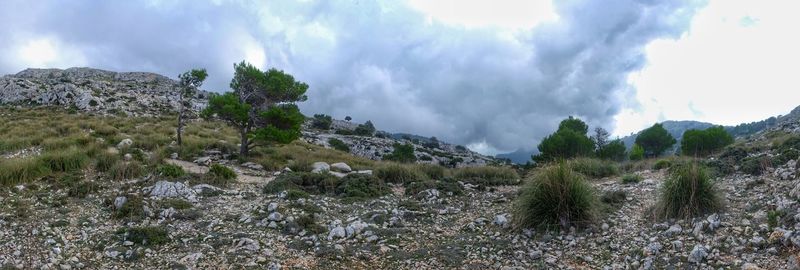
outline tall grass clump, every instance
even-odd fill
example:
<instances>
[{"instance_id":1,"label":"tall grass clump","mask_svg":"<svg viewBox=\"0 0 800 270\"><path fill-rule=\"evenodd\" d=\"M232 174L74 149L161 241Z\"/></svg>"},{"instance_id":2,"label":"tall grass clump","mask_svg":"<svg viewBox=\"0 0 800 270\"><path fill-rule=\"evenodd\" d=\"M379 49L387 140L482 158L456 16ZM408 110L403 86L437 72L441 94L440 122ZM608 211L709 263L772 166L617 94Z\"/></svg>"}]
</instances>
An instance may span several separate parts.
<instances>
[{"instance_id":1,"label":"tall grass clump","mask_svg":"<svg viewBox=\"0 0 800 270\"><path fill-rule=\"evenodd\" d=\"M53 171L60 172L68 172L82 169L89 161L88 155L84 152L75 147L71 147L66 149L50 151L45 153L40 157L41 161Z\"/></svg>"},{"instance_id":2,"label":"tall grass clump","mask_svg":"<svg viewBox=\"0 0 800 270\"><path fill-rule=\"evenodd\" d=\"M119 161L109 169L107 173L114 180L118 181L137 177L142 176L145 172L144 167L137 161L131 161L127 162L123 161Z\"/></svg>"},{"instance_id":3,"label":"tall grass clump","mask_svg":"<svg viewBox=\"0 0 800 270\"><path fill-rule=\"evenodd\" d=\"M447 172L446 171L444 167L438 165L428 164L420 164L415 166L415 169L429 177L428 178L437 180L445 178Z\"/></svg>"},{"instance_id":4,"label":"tall grass clump","mask_svg":"<svg viewBox=\"0 0 800 270\"><path fill-rule=\"evenodd\" d=\"M394 183L403 184L409 182L415 182L413 181L428 179L426 175L421 172L410 167L396 164L388 164L378 168L374 172L376 177L388 183Z\"/></svg>"},{"instance_id":5,"label":"tall grass clump","mask_svg":"<svg viewBox=\"0 0 800 270\"><path fill-rule=\"evenodd\" d=\"M654 217L658 219L681 218L690 218L699 216L720 210L723 206L722 198L719 193L714 182L709 176L705 168L696 163L688 163L673 167L670 175L663 184L660 193L659 198L653 210Z\"/></svg>"},{"instance_id":6,"label":"tall grass clump","mask_svg":"<svg viewBox=\"0 0 800 270\"><path fill-rule=\"evenodd\" d=\"M158 174L165 177L176 178L183 176L186 174L182 167L172 164L165 164L158 166L156 170Z\"/></svg>"},{"instance_id":7,"label":"tall grass clump","mask_svg":"<svg viewBox=\"0 0 800 270\"><path fill-rule=\"evenodd\" d=\"M212 164L208 171L203 177L197 178L193 178L192 184L208 184L219 187L224 187L233 182L234 182L238 175L231 169L223 165L217 164Z\"/></svg>"},{"instance_id":8,"label":"tall grass clump","mask_svg":"<svg viewBox=\"0 0 800 270\"><path fill-rule=\"evenodd\" d=\"M594 221L597 215L599 201L593 188L586 181L583 175L572 170L570 166L562 162L558 164L542 168L531 181L527 182L521 191L514 205L514 213L515 225L521 228L529 228L536 227L568 229L573 226L582 227L587 225Z\"/></svg>"},{"instance_id":9,"label":"tall grass clump","mask_svg":"<svg viewBox=\"0 0 800 270\"><path fill-rule=\"evenodd\" d=\"M617 164L611 161L589 158L578 158L569 162L569 164L573 170L591 178L600 178L612 176L616 175L620 172Z\"/></svg>"},{"instance_id":10,"label":"tall grass clump","mask_svg":"<svg viewBox=\"0 0 800 270\"><path fill-rule=\"evenodd\" d=\"M116 153L111 153L107 151L101 151L97 153L95 160L95 170L102 172L107 172L115 165L120 161L120 155Z\"/></svg>"},{"instance_id":11,"label":"tall grass clump","mask_svg":"<svg viewBox=\"0 0 800 270\"><path fill-rule=\"evenodd\" d=\"M50 172L50 169L37 158L16 158L12 159L4 159L0 160L0 184L6 186L30 181L44 176Z\"/></svg>"},{"instance_id":12,"label":"tall grass clump","mask_svg":"<svg viewBox=\"0 0 800 270\"><path fill-rule=\"evenodd\" d=\"M643 178L639 175L635 174L624 174L621 179L623 184L630 184L639 183L642 179Z\"/></svg>"},{"instance_id":13,"label":"tall grass clump","mask_svg":"<svg viewBox=\"0 0 800 270\"><path fill-rule=\"evenodd\" d=\"M454 171L454 178L466 182L482 185L489 186L510 185L519 184L520 178L519 174L513 169L505 167L484 166L480 167L467 167L458 169Z\"/></svg>"}]
</instances>

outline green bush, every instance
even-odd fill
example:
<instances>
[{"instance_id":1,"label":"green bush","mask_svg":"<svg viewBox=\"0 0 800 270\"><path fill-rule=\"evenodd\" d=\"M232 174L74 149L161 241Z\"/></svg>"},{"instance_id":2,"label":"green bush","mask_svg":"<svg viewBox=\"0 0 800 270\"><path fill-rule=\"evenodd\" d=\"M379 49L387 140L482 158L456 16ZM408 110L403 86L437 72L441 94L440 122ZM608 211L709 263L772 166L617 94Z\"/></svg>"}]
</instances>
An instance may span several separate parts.
<instances>
[{"instance_id":1,"label":"green bush","mask_svg":"<svg viewBox=\"0 0 800 270\"><path fill-rule=\"evenodd\" d=\"M563 229L567 229L573 226L582 227L591 223L596 219L599 201L593 188L586 182L581 174L573 171L567 164L561 163L549 166L540 169L532 180L527 182L521 191L514 205L514 222L520 228L542 227L546 228L559 227Z\"/></svg>"},{"instance_id":2,"label":"green bush","mask_svg":"<svg viewBox=\"0 0 800 270\"><path fill-rule=\"evenodd\" d=\"M212 164L210 168L208 173L215 177L215 178L219 178L225 180L232 180L236 178L237 174L231 169L225 166L218 164Z\"/></svg>"},{"instance_id":3,"label":"green bush","mask_svg":"<svg viewBox=\"0 0 800 270\"><path fill-rule=\"evenodd\" d=\"M353 130L353 134L361 136L373 136L376 131L376 129L372 123L372 122L368 120L363 124L358 125L354 131Z\"/></svg>"},{"instance_id":4,"label":"green bush","mask_svg":"<svg viewBox=\"0 0 800 270\"><path fill-rule=\"evenodd\" d=\"M403 144L395 143L394 148L392 153L383 157L384 160L388 160L405 163L412 163L416 161L416 157L414 153L414 146L411 144Z\"/></svg>"},{"instance_id":5,"label":"green bush","mask_svg":"<svg viewBox=\"0 0 800 270\"><path fill-rule=\"evenodd\" d=\"M58 172L67 172L81 169L88 163L89 159L85 152L81 151L78 148L73 147L65 149L47 152L40 157L43 163L53 171Z\"/></svg>"},{"instance_id":6,"label":"green bush","mask_svg":"<svg viewBox=\"0 0 800 270\"><path fill-rule=\"evenodd\" d=\"M340 151L347 152L348 152L349 154L350 150L349 146L342 141L338 139L334 138L330 138L328 141L329 145L333 148Z\"/></svg>"},{"instance_id":7,"label":"green bush","mask_svg":"<svg viewBox=\"0 0 800 270\"><path fill-rule=\"evenodd\" d=\"M159 166L158 166L157 170L156 170L158 174L165 177L176 178L183 176L186 174L182 167L178 166L179 165L168 164L164 164Z\"/></svg>"},{"instance_id":8,"label":"green bush","mask_svg":"<svg viewBox=\"0 0 800 270\"><path fill-rule=\"evenodd\" d=\"M629 160L634 161L636 161L644 159L644 152L645 154L644 148L638 145L639 144L634 144L630 151L629 156Z\"/></svg>"},{"instance_id":9,"label":"green bush","mask_svg":"<svg viewBox=\"0 0 800 270\"><path fill-rule=\"evenodd\" d=\"M486 186L515 185L520 183L520 176L516 171L510 168L506 167L483 166L481 167L468 167L456 169L453 176L455 179L469 183Z\"/></svg>"},{"instance_id":10,"label":"green bush","mask_svg":"<svg viewBox=\"0 0 800 270\"><path fill-rule=\"evenodd\" d=\"M375 198L389 194L391 192L389 188L382 180L371 175L363 174L350 174L340 180L340 182L336 188L336 195L351 200L360 200L364 199Z\"/></svg>"},{"instance_id":11,"label":"green bush","mask_svg":"<svg viewBox=\"0 0 800 270\"><path fill-rule=\"evenodd\" d=\"M324 226L318 224L313 214L309 213L300 217L295 221L298 225L300 227L309 232L313 234L319 234L325 232L326 230Z\"/></svg>"},{"instance_id":12,"label":"green bush","mask_svg":"<svg viewBox=\"0 0 800 270\"><path fill-rule=\"evenodd\" d=\"M642 179L642 177L638 175L634 174L626 174L621 177L623 184L628 184L637 183L641 181Z\"/></svg>"},{"instance_id":13,"label":"green bush","mask_svg":"<svg viewBox=\"0 0 800 270\"><path fill-rule=\"evenodd\" d=\"M278 193L282 191L299 190L312 194L334 194L339 183L339 179L329 174L323 173L292 172L290 173L284 173L280 175L274 180L269 182L264 188L264 192L269 194L274 193Z\"/></svg>"},{"instance_id":14,"label":"green bush","mask_svg":"<svg viewBox=\"0 0 800 270\"><path fill-rule=\"evenodd\" d=\"M653 169L656 170L666 169L671 167L672 166L672 162L670 160L664 159L660 159L653 165Z\"/></svg>"},{"instance_id":15,"label":"green bush","mask_svg":"<svg viewBox=\"0 0 800 270\"><path fill-rule=\"evenodd\" d=\"M717 190L714 182L708 175L705 168L696 163L688 163L673 167L671 174L662 185L660 192L659 198L654 208L654 216L659 219L680 218L686 219L700 216L720 210L723 206L722 199Z\"/></svg>"},{"instance_id":16,"label":"green bush","mask_svg":"<svg viewBox=\"0 0 800 270\"><path fill-rule=\"evenodd\" d=\"M296 160L291 160L288 164L288 168L292 170L294 172L310 172L313 168L312 169L312 164L313 163L308 160L304 159L294 159Z\"/></svg>"},{"instance_id":17,"label":"green bush","mask_svg":"<svg viewBox=\"0 0 800 270\"><path fill-rule=\"evenodd\" d=\"M617 139L612 141L605 145L599 146L596 150L596 156L601 159L611 160L620 162L624 160L626 156L626 148L624 143L621 139Z\"/></svg>"},{"instance_id":18,"label":"green bush","mask_svg":"<svg viewBox=\"0 0 800 270\"><path fill-rule=\"evenodd\" d=\"M689 130L684 132L681 144L681 151L682 155L699 156L706 156L716 151L721 149L730 144L734 141L733 137L721 126L717 126L703 130Z\"/></svg>"},{"instance_id":19,"label":"green bush","mask_svg":"<svg viewBox=\"0 0 800 270\"><path fill-rule=\"evenodd\" d=\"M451 194L454 196L458 196L463 195L464 191L462 186L458 182L451 178L443 178L445 179L431 180L426 180L411 182L406 184L404 194L411 196L415 195L423 191L429 189L436 189L443 193L447 194Z\"/></svg>"},{"instance_id":20,"label":"green bush","mask_svg":"<svg viewBox=\"0 0 800 270\"><path fill-rule=\"evenodd\" d=\"M127 200L119 209L115 209L112 215L114 218L123 219L137 219L142 217L145 215L144 210L144 202L140 197L136 196L127 196Z\"/></svg>"},{"instance_id":21,"label":"green bush","mask_svg":"<svg viewBox=\"0 0 800 270\"><path fill-rule=\"evenodd\" d=\"M50 173L50 169L37 158L14 158L12 159L0 159L0 185L6 186L15 185L19 183L28 182L44 176Z\"/></svg>"},{"instance_id":22,"label":"green bush","mask_svg":"<svg viewBox=\"0 0 800 270\"><path fill-rule=\"evenodd\" d=\"M166 228L161 226L149 226L145 227L140 227L126 228L117 232L124 234L124 239L125 239L134 243L147 246L156 246L164 244L169 242L168 234Z\"/></svg>"},{"instance_id":23,"label":"green bush","mask_svg":"<svg viewBox=\"0 0 800 270\"><path fill-rule=\"evenodd\" d=\"M579 158L572 160L568 163L574 171L581 173L588 177L595 178L601 178L616 175L619 173L619 169L615 162L610 161L591 158Z\"/></svg>"},{"instance_id":24,"label":"green bush","mask_svg":"<svg viewBox=\"0 0 800 270\"><path fill-rule=\"evenodd\" d=\"M394 164L390 164L377 168L374 172L375 176L384 181L388 183L397 183L401 184L414 181L421 180L426 180L427 176L420 172L411 168L402 165Z\"/></svg>"},{"instance_id":25,"label":"green bush","mask_svg":"<svg viewBox=\"0 0 800 270\"><path fill-rule=\"evenodd\" d=\"M753 175L761 175L764 170L770 166L771 161L768 157L764 155L749 157L743 159L740 166L740 170L745 173Z\"/></svg>"}]
</instances>

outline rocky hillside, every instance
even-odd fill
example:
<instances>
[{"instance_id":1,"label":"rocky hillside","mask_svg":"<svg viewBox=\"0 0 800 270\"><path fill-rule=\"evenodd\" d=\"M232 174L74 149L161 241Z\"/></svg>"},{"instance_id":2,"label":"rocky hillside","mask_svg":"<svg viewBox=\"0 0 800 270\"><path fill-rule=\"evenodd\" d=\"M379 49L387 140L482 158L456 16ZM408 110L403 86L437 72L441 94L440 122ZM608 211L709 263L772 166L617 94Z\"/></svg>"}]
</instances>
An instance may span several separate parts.
<instances>
[{"instance_id":1,"label":"rocky hillside","mask_svg":"<svg viewBox=\"0 0 800 270\"><path fill-rule=\"evenodd\" d=\"M122 113L134 116L156 115L166 112L173 111L178 107L177 82L167 77L153 73L141 72L115 72L89 68L70 68L65 70L57 69L27 69L16 74L0 77L0 104L45 105L53 105L73 108L77 110L107 114L117 114ZM208 93L200 91L192 101L193 109L198 110L205 106Z\"/></svg>"},{"instance_id":2,"label":"rocky hillside","mask_svg":"<svg viewBox=\"0 0 800 270\"><path fill-rule=\"evenodd\" d=\"M418 138L412 139L408 136L393 136L387 132L377 131L375 136L344 135L342 130L352 131L358 126L348 121L334 120L330 130L322 130L311 128L310 124L304 125L303 139L310 143L327 147L334 148L332 142L340 141L346 145L350 154L374 160L382 160L393 152L396 144L411 144L414 148L414 155L418 163L439 165L458 168L463 167L483 166L497 161L493 158L472 151L462 146L441 142L432 144L428 141L423 141Z\"/></svg>"}]
</instances>

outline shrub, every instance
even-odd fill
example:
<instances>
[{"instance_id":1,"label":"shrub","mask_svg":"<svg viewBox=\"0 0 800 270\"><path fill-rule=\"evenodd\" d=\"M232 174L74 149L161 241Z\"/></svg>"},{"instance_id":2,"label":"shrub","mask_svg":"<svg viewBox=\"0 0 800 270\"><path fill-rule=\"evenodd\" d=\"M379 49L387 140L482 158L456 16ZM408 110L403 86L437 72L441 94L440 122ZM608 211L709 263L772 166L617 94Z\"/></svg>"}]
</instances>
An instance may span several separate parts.
<instances>
[{"instance_id":1,"label":"shrub","mask_svg":"<svg viewBox=\"0 0 800 270\"><path fill-rule=\"evenodd\" d=\"M231 169L225 166L218 164L213 164L209 169L209 174L216 178L218 178L224 180L232 180L236 178L237 174Z\"/></svg>"},{"instance_id":2,"label":"shrub","mask_svg":"<svg viewBox=\"0 0 800 270\"><path fill-rule=\"evenodd\" d=\"M161 176L175 178L183 176L186 174L182 167L178 166L179 165L168 164L159 165L156 171L161 175Z\"/></svg>"},{"instance_id":3,"label":"shrub","mask_svg":"<svg viewBox=\"0 0 800 270\"><path fill-rule=\"evenodd\" d=\"M332 117L328 115L322 114L314 114L312 122L312 127L323 130L328 130L331 128L332 122Z\"/></svg>"},{"instance_id":4,"label":"shrub","mask_svg":"<svg viewBox=\"0 0 800 270\"><path fill-rule=\"evenodd\" d=\"M626 154L626 148L624 142L620 139L616 139L603 146L599 146L597 150L596 149L596 154L598 158L616 161L624 161Z\"/></svg>"},{"instance_id":5,"label":"shrub","mask_svg":"<svg viewBox=\"0 0 800 270\"><path fill-rule=\"evenodd\" d=\"M684 155L699 156L706 156L716 151L721 149L730 144L734 141L733 137L721 126L717 126L703 130L689 130L684 132L681 144L681 152Z\"/></svg>"},{"instance_id":6,"label":"shrub","mask_svg":"<svg viewBox=\"0 0 800 270\"><path fill-rule=\"evenodd\" d=\"M659 170L669 168L672 166L672 162L670 160L664 159L660 159L653 165L653 169L655 170Z\"/></svg>"},{"instance_id":7,"label":"shrub","mask_svg":"<svg viewBox=\"0 0 800 270\"><path fill-rule=\"evenodd\" d=\"M322 233L326 231L326 230L325 226L319 225L314 217L314 215L309 213L298 218L297 218L296 222L298 226L309 232L313 234L318 234Z\"/></svg>"},{"instance_id":8,"label":"shrub","mask_svg":"<svg viewBox=\"0 0 800 270\"><path fill-rule=\"evenodd\" d=\"M307 192L300 190L295 189L291 189L287 191L287 196L285 197L289 200L296 200L302 198L309 198L310 196Z\"/></svg>"},{"instance_id":9,"label":"shrub","mask_svg":"<svg viewBox=\"0 0 800 270\"><path fill-rule=\"evenodd\" d=\"M642 179L642 177L638 175L634 174L626 174L621 177L623 184L628 184L637 183L641 181Z\"/></svg>"},{"instance_id":10,"label":"shrub","mask_svg":"<svg viewBox=\"0 0 800 270\"><path fill-rule=\"evenodd\" d=\"M356 200L366 199L379 197L390 193L390 189L382 180L371 175L363 174L351 174L341 179L341 180L336 189L336 195L347 199Z\"/></svg>"},{"instance_id":11,"label":"shrub","mask_svg":"<svg viewBox=\"0 0 800 270\"><path fill-rule=\"evenodd\" d=\"M129 219L140 218L145 215L144 210L144 202L140 197L136 196L128 196L126 201L119 209L115 209L112 215L114 218L123 219Z\"/></svg>"},{"instance_id":12,"label":"shrub","mask_svg":"<svg viewBox=\"0 0 800 270\"><path fill-rule=\"evenodd\" d=\"M350 149L349 146L342 141L338 139L334 138L330 138L328 141L329 145L335 149L341 151L350 153Z\"/></svg>"},{"instance_id":13,"label":"shrub","mask_svg":"<svg viewBox=\"0 0 800 270\"><path fill-rule=\"evenodd\" d=\"M464 191L463 188L458 182L451 178L445 178L438 180L426 180L418 181L407 183L405 189L404 193L411 196L415 195L425 190L430 189L436 189L442 193L451 194L455 196L463 195Z\"/></svg>"},{"instance_id":14,"label":"shrub","mask_svg":"<svg viewBox=\"0 0 800 270\"><path fill-rule=\"evenodd\" d=\"M305 159L297 159L289 162L288 167L290 169L295 172L310 172L313 168L312 169L312 164L309 160Z\"/></svg>"},{"instance_id":15,"label":"shrub","mask_svg":"<svg viewBox=\"0 0 800 270\"><path fill-rule=\"evenodd\" d=\"M748 157L743 159L741 163L740 170L745 173L753 175L761 175L763 171L771 165L771 160L765 155L758 156Z\"/></svg>"},{"instance_id":16,"label":"shrub","mask_svg":"<svg viewBox=\"0 0 800 270\"><path fill-rule=\"evenodd\" d=\"M292 172L290 173L284 173L280 175L274 180L270 182L265 186L264 191L266 193L277 193L282 191L299 190L312 194L334 194L339 183L339 179L329 174L321 173Z\"/></svg>"},{"instance_id":17,"label":"shrub","mask_svg":"<svg viewBox=\"0 0 800 270\"><path fill-rule=\"evenodd\" d=\"M402 184L407 182L411 182L419 180L423 180L427 179L427 176L420 172L411 168L404 166L396 164L390 164L377 168L374 172L376 177L388 183L398 183Z\"/></svg>"},{"instance_id":18,"label":"shrub","mask_svg":"<svg viewBox=\"0 0 800 270\"><path fill-rule=\"evenodd\" d=\"M161 226L148 226L146 227L136 227L123 229L117 232L119 233L123 233L125 239L134 243L147 246L155 246L167 243L169 240L168 234L166 228Z\"/></svg>"},{"instance_id":19,"label":"shrub","mask_svg":"<svg viewBox=\"0 0 800 270\"><path fill-rule=\"evenodd\" d=\"M30 181L46 175L50 172L50 169L37 158L14 158L12 159L0 159L0 185L8 186Z\"/></svg>"},{"instance_id":20,"label":"shrub","mask_svg":"<svg viewBox=\"0 0 800 270\"><path fill-rule=\"evenodd\" d=\"M44 154L40 157L43 163L53 171L60 172L67 172L82 169L87 164L89 159L85 152L83 152L74 147L68 148L69 149L51 151Z\"/></svg>"},{"instance_id":21,"label":"shrub","mask_svg":"<svg viewBox=\"0 0 800 270\"><path fill-rule=\"evenodd\" d=\"M627 197L627 193L623 190L614 190L610 191L605 191L601 197L601 201L604 203L611 205L618 205L624 202L626 202L625 201Z\"/></svg>"},{"instance_id":22,"label":"shrub","mask_svg":"<svg viewBox=\"0 0 800 270\"><path fill-rule=\"evenodd\" d=\"M354 131L352 132L356 135L363 136L373 136L376 131L376 129L372 123L372 122L368 120L363 124L358 125Z\"/></svg>"},{"instance_id":23,"label":"shrub","mask_svg":"<svg viewBox=\"0 0 800 270\"><path fill-rule=\"evenodd\" d=\"M644 158L644 152L645 154L644 148L638 145L639 144L634 144L630 151L629 155L629 159L632 161L636 161L641 160Z\"/></svg>"},{"instance_id":24,"label":"shrub","mask_svg":"<svg viewBox=\"0 0 800 270\"><path fill-rule=\"evenodd\" d=\"M123 161L119 161L109 169L107 173L114 180L118 181L127 179L134 178L141 176L145 173L144 169L141 164L137 161L128 161L130 162Z\"/></svg>"},{"instance_id":25,"label":"shrub","mask_svg":"<svg viewBox=\"0 0 800 270\"><path fill-rule=\"evenodd\" d=\"M588 177L595 178L601 178L615 175L619 173L619 169L615 163L610 161L590 158L580 158L572 160L568 163L575 171L583 174Z\"/></svg>"},{"instance_id":26,"label":"shrub","mask_svg":"<svg viewBox=\"0 0 800 270\"><path fill-rule=\"evenodd\" d=\"M416 157L414 153L414 146L411 144L403 144L395 143L394 148L392 153L383 157L384 160L388 160L405 163L412 163L416 161Z\"/></svg>"},{"instance_id":27,"label":"shrub","mask_svg":"<svg viewBox=\"0 0 800 270\"><path fill-rule=\"evenodd\" d=\"M468 167L457 169L454 173L454 178L469 183L487 186L510 185L519 184L520 178L517 172L510 168L505 167L483 166L481 167Z\"/></svg>"},{"instance_id":28,"label":"shrub","mask_svg":"<svg viewBox=\"0 0 800 270\"><path fill-rule=\"evenodd\" d=\"M540 227L549 228L555 226L566 229L572 226L582 227L594 221L597 214L598 199L593 189L584 179L582 175L570 169L569 165L562 163L542 168L530 182L529 180L521 191L515 203L513 216L516 225L521 228Z\"/></svg>"},{"instance_id":29,"label":"shrub","mask_svg":"<svg viewBox=\"0 0 800 270\"><path fill-rule=\"evenodd\" d=\"M696 163L689 163L673 167L671 174L662 185L659 197L654 209L654 213L655 217L660 219L677 218L690 218L699 216L720 210L722 207L722 201L713 181L707 174L706 170L700 165Z\"/></svg>"}]
</instances>

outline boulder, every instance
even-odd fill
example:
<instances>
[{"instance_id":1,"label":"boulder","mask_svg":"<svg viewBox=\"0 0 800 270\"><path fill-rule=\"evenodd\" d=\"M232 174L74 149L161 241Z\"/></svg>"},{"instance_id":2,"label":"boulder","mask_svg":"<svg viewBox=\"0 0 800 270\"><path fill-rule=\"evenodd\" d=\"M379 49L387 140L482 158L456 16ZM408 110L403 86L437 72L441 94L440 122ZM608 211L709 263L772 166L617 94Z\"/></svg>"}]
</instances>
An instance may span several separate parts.
<instances>
[{"instance_id":1,"label":"boulder","mask_svg":"<svg viewBox=\"0 0 800 270\"><path fill-rule=\"evenodd\" d=\"M312 173L321 173L325 172L330 171L331 168L330 165L324 162L314 162L312 165Z\"/></svg>"},{"instance_id":2,"label":"boulder","mask_svg":"<svg viewBox=\"0 0 800 270\"><path fill-rule=\"evenodd\" d=\"M351 167L345 163L341 162L337 163L334 163L330 165L331 170L344 173L348 173L352 171Z\"/></svg>"},{"instance_id":3,"label":"boulder","mask_svg":"<svg viewBox=\"0 0 800 270\"><path fill-rule=\"evenodd\" d=\"M196 199L196 191L182 183L178 182L158 181L154 186L145 188L143 192L151 197L160 198L184 198L195 203Z\"/></svg>"},{"instance_id":4,"label":"boulder","mask_svg":"<svg viewBox=\"0 0 800 270\"><path fill-rule=\"evenodd\" d=\"M127 138L125 139L124 139L117 144L117 148L121 149L127 147L131 146L133 143L133 141L131 139Z\"/></svg>"}]
</instances>

